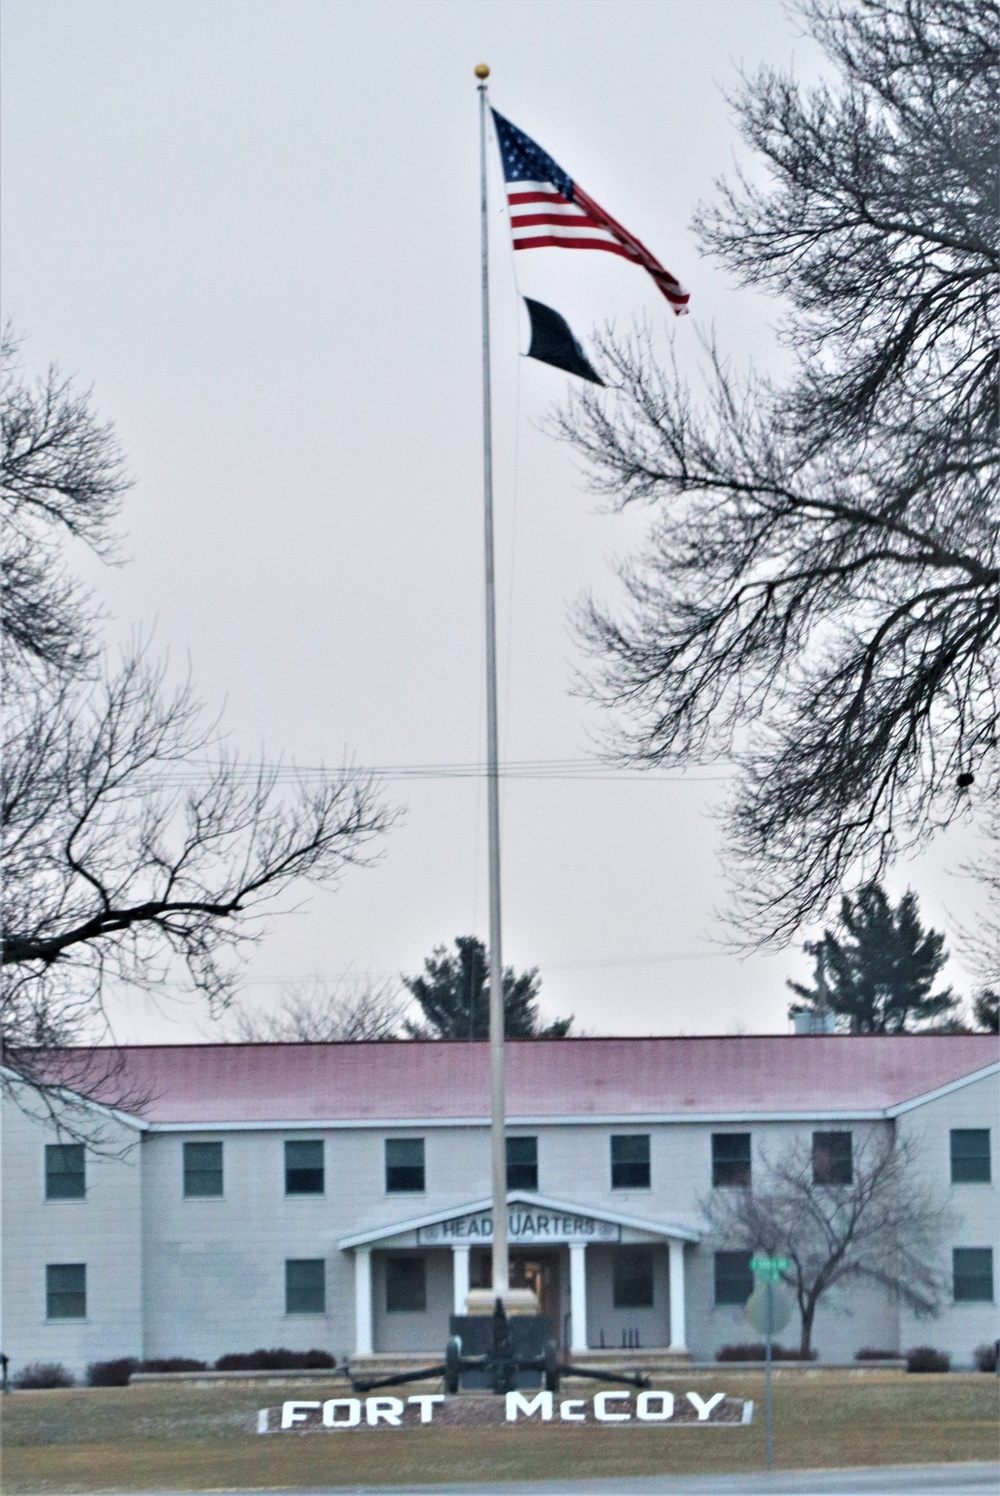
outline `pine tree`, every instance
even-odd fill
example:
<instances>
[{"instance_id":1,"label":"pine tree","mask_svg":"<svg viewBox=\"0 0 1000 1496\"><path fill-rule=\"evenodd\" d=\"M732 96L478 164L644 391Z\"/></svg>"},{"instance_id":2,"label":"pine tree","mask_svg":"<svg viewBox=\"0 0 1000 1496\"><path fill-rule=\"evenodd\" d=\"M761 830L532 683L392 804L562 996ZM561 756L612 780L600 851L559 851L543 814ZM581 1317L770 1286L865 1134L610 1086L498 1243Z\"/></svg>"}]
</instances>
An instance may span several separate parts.
<instances>
[{"instance_id":1,"label":"pine tree","mask_svg":"<svg viewBox=\"0 0 1000 1496\"><path fill-rule=\"evenodd\" d=\"M786 984L803 1000L790 1006L790 1016L825 1009L834 1013L838 1030L855 1034L900 1033L931 1024L939 1028L948 1024L958 1003L950 988L931 994L935 980L948 958L942 933L922 928L915 894L908 890L894 909L879 883L872 883L861 889L856 897L843 896L838 929L825 931L821 939L804 946L815 962L812 986L790 981Z\"/></svg>"},{"instance_id":2,"label":"pine tree","mask_svg":"<svg viewBox=\"0 0 1000 1496\"><path fill-rule=\"evenodd\" d=\"M486 949L482 941L473 936L458 936L454 953L439 945L425 961L423 975L403 978L404 984L422 1008L425 1023L405 1022L404 1027L408 1037L459 1040L486 1039L489 1034L489 976ZM541 983L537 970L533 968L518 975L509 966L504 972L505 1037L510 1038L558 1038L567 1035L573 1018L559 1019L544 1027L539 1027L537 999Z\"/></svg>"},{"instance_id":3,"label":"pine tree","mask_svg":"<svg viewBox=\"0 0 1000 1496\"><path fill-rule=\"evenodd\" d=\"M994 990L987 988L976 995L973 1002L973 1012L976 1023L979 1030L996 1034L1000 1032L1000 995Z\"/></svg>"}]
</instances>

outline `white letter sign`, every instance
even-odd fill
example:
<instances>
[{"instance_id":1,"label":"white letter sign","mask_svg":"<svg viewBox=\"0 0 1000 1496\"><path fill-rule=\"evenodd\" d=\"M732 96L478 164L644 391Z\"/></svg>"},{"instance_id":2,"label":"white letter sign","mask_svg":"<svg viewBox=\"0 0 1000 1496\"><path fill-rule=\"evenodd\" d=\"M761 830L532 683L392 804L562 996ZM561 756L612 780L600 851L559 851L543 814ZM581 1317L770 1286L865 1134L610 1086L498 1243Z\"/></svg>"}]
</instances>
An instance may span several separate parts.
<instances>
[{"instance_id":1,"label":"white letter sign","mask_svg":"<svg viewBox=\"0 0 1000 1496\"><path fill-rule=\"evenodd\" d=\"M630 1421L631 1413L612 1413L607 1411L607 1402L612 1401L630 1401L632 1394L625 1392L600 1392L594 1398L594 1408L595 1418L600 1421Z\"/></svg>"},{"instance_id":2,"label":"white letter sign","mask_svg":"<svg viewBox=\"0 0 1000 1496\"><path fill-rule=\"evenodd\" d=\"M355 1398L328 1399L323 1405L323 1423L326 1428L357 1426L360 1422L361 1412L360 1400ZM347 1409L347 1417L337 1418L337 1409Z\"/></svg>"},{"instance_id":3,"label":"white letter sign","mask_svg":"<svg viewBox=\"0 0 1000 1496\"><path fill-rule=\"evenodd\" d=\"M420 1409L420 1420L422 1424L432 1423L434 1405L445 1401L444 1394L425 1395L413 1395L408 1397L408 1403L418 1405Z\"/></svg>"},{"instance_id":4,"label":"white letter sign","mask_svg":"<svg viewBox=\"0 0 1000 1496\"><path fill-rule=\"evenodd\" d=\"M549 1391L542 1390L529 1402L518 1390L506 1393L506 1421L517 1421L519 1411L526 1417L530 1417L540 1410L543 1422L553 1418L553 1394Z\"/></svg>"},{"instance_id":5,"label":"white letter sign","mask_svg":"<svg viewBox=\"0 0 1000 1496\"><path fill-rule=\"evenodd\" d=\"M585 1399L571 1399L562 1401L560 1405L560 1418L565 1421L585 1421L585 1411L575 1411L585 1409Z\"/></svg>"},{"instance_id":6,"label":"white letter sign","mask_svg":"<svg viewBox=\"0 0 1000 1496\"><path fill-rule=\"evenodd\" d=\"M637 1400L636 1412L638 1419L646 1421L663 1421L671 1419L674 1413L674 1396L671 1392L654 1391L650 1390L641 1392ZM654 1411L650 1405L653 1401L658 1402L660 1406L658 1411Z\"/></svg>"},{"instance_id":7,"label":"white letter sign","mask_svg":"<svg viewBox=\"0 0 1000 1496\"><path fill-rule=\"evenodd\" d=\"M402 1400L393 1396L378 1396L366 1398L366 1419L369 1426L376 1426L380 1420L396 1427L400 1426L404 1408L404 1404Z\"/></svg>"},{"instance_id":8,"label":"white letter sign","mask_svg":"<svg viewBox=\"0 0 1000 1496\"><path fill-rule=\"evenodd\" d=\"M712 1410L716 1405L724 1400L724 1393L717 1393L707 1401L703 1401L697 1393L690 1391L685 1394L688 1400L696 1410L699 1421L707 1421Z\"/></svg>"},{"instance_id":9,"label":"white letter sign","mask_svg":"<svg viewBox=\"0 0 1000 1496\"><path fill-rule=\"evenodd\" d=\"M286 1401L282 1407L281 1429L288 1429L299 1423L305 1422L308 1410L319 1408L320 1404L318 1401Z\"/></svg>"}]
</instances>

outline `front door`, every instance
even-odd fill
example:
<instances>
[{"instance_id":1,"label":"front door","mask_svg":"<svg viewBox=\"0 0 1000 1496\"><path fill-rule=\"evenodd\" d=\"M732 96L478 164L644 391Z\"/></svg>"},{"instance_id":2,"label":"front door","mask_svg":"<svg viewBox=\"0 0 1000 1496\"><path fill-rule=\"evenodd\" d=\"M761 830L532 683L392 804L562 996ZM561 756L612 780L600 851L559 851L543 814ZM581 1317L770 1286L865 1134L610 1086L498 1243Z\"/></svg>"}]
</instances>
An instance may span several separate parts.
<instances>
[{"instance_id":1,"label":"front door","mask_svg":"<svg viewBox=\"0 0 1000 1496\"><path fill-rule=\"evenodd\" d=\"M549 1316L556 1345L561 1346L561 1304L559 1251L553 1250L512 1249L510 1253L510 1283L512 1288L532 1288L538 1300L540 1312ZM490 1250L474 1249L471 1256L470 1286L487 1288L492 1286L492 1269Z\"/></svg>"}]
</instances>

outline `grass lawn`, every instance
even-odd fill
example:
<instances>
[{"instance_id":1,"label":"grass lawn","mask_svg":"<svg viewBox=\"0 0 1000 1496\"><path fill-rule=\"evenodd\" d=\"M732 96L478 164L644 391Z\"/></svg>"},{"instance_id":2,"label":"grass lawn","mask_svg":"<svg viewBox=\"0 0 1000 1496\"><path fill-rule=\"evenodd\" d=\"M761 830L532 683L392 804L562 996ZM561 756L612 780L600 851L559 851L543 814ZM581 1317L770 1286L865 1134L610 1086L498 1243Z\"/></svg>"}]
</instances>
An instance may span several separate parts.
<instances>
[{"instance_id":1,"label":"grass lawn","mask_svg":"<svg viewBox=\"0 0 1000 1496\"><path fill-rule=\"evenodd\" d=\"M13 1393L2 1401L4 1493L172 1490L423 1483L702 1472L736 1472L763 1466L763 1374L722 1371L688 1380L704 1396L717 1391L755 1401L755 1424L735 1427L573 1427L558 1423L491 1428L436 1428L255 1436L257 1407L344 1393L320 1381L289 1386L234 1384L203 1388L180 1385ZM985 1375L856 1374L820 1371L779 1375L775 1380L775 1459L780 1468L934 1463L997 1459L1000 1434L998 1379ZM687 1388L684 1379L668 1378L662 1386L679 1394Z\"/></svg>"}]
</instances>

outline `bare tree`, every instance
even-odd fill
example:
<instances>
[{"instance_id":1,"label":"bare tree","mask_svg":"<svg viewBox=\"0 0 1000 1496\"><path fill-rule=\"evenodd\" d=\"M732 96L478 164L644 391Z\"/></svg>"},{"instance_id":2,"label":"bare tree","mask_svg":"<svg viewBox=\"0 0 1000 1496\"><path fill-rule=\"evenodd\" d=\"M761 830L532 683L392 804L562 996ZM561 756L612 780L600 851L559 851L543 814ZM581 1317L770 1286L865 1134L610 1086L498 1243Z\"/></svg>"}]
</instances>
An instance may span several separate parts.
<instances>
[{"instance_id":1,"label":"bare tree","mask_svg":"<svg viewBox=\"0 0 1000 1496\"><path fill-rule=\"evenodd\" d=\"M674 367L658 366L649 335L602 340L606 392L587 387L559 419L559 429L584 456L594 484L615 506L657 506L644 551L621 571L629 600L619 616L591 603L582 615L583 634L599 662L591 689L625 723L615 744L623 757L645 765L732 754L740 770L727 822L738 922L753 939L788 938L848 886L876 880L899 850L917 846L967 808L996 798L1000 579L997 304L999 267L995 103L1000 7L993 0L819 0L800 9L840 75L839 86L806 90L769 69L744 80L733 102L744 137L766 169L767 186L740 178L697 220L704 244L743 281L785 298L784 340L795 360L788 383L738 378L710 347L707 401L698 401Z\"/></svg>"},{"instance_id":2,"label":"bare tree","mask_svg":"<svg viewBox=\"0 0 1000 1496\"><path fill-rule=\"evenodd\" d=\"M95 416L89 393L82 393L53 366L34 384L22 377L18 362L18 342L8 325L0 339L0 438L2 442L2 471L0 475L0 613L5 677L26 665L36 670L76 673L94 659L93 607L87 594L65 569L60 544L72 537L109 561L116 552L111 527L129 485L125 463L112 427Z\"/></svg>"},{"instance_id":3,"label":"bare tree","mask_svg":"<svg viewBox=\"0 0 1000 1496\"><path fill-rule=\"evenodd\" d=\"M238 979L240 954L263 933L280 900L306 884L334 885L346 868L371 862L377 840L394 819L368 775L347 769L279 790L279 773L218 750L214 724L205 724L190 685L168 689L165 666L151 663L140 646L112 668L97 647L93 606L64 570L58 537L75 536L106 557L112 553L109 527L127 483L113 431L94 417L89 401L53 372L33 387L12 373L3 383L3 473L0 500L4 522L2 840L3 909L0 1020L4 1076L17 1096L55 1107L72 1092L126 1105L114 1082L128 1083L111 1056L86 1057L95 1041L108 1040L105 1003L108 987L159 988L178 970L217 1010L228 1003Z\"/></svg>"},{"instance_id":4,"label":"bare tree","mask_svg":"<svg viewBox=\"0 0 1000 1496\"><path fill-rule=\"evenodd\" d=\"M408 1003L395 980L345 977L333 985L319 976L307 983L292 985L285 989L276 1007L269 1011L248 1012L242 1008L234 1008L232 1028L227 1035L233 1042L310 1043L389 1041L401 1038L401 1026Z\"/></svg>"},{"instance_id":5,"label":"bare tree","mask_svg":"<svg viewBox=\"0 0 1000 1496\"><path fill-rule=\"evenodd\" d=\"M934 1313L945 1289L945 1278L939 1264L939 1245L950 1220L945 1206L918 1177L916 1149L909 1140L886 1138L872 1132L859 1141L855 1132L851 1155L833 1152L829 1138L843 1135L817 1133L811 1146L801 1141L762 1161L760 1182L749 1188L715 1189L703 1208L717 1238L727 1248L789 1257L793 1266L786 1277L795 1292L801 1319L801 1354L810 1356L815 1313L822 1297L835 1287L858 1283L876 1285L920 1312Z\"/></svg>"},{"instance_id":6,"label":"bare tree","mask_svg":"<svg viewBox=\"0 0 1000 1496\"><path fill-rule=\"evenodd\" d=\"M227 1004L239 972L232 958L263 931L262 915L295 884L305 881L331 885L347 867L370 861L372 843L391 821L369 778L348 771L287 797L277 793L275 773L223 755L206 767L200 756L208 744L189 688L165 693L162 670L139 656L127 658L120 672L95 686L62 682L16 701L8 726L3 785L4 870L3 963L9 974L3 993L4 1042L22 1076L40 1044L92 1031L108 980L145 988L161 984L177 960L215 1008Z\"/></svg>"}]
</instances>

